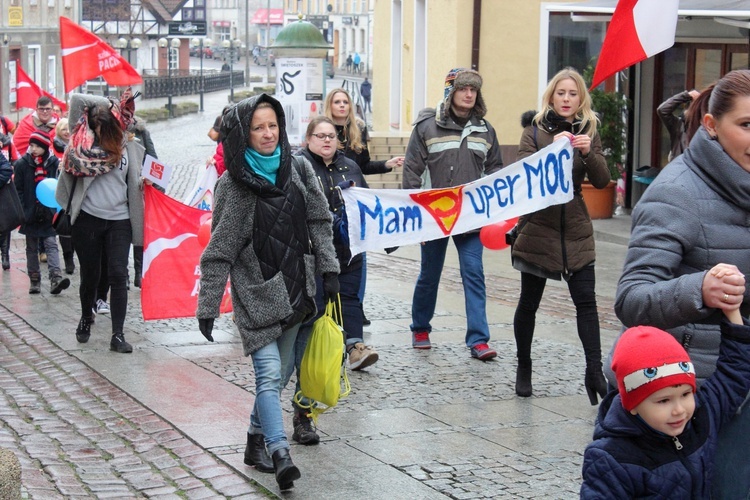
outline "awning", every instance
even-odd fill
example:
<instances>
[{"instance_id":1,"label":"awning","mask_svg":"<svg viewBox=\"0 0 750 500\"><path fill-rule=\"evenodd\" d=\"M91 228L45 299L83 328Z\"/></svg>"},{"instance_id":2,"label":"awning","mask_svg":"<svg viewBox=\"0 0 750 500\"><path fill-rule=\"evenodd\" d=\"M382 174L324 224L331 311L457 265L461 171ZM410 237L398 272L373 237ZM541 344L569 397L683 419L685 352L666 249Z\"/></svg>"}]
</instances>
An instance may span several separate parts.
<instances>
[{"instance_id":1,"label":"awning","mask_svg":"<svg viewBox=\"0 0 750 500\"><path fill-rule=\"evenodd\" d=\"M679 0L678 16L711 17L750 18L750 11L747 0ZM618 0L589 0L591 1L563 4L548 4L544 7L551 12L565 12L587 14L613 14Z\"/></svg>"},{"instance_id":2,"label":"awning","mask_svg":"<svg viewBox=\"0 0 750 500\"><path fill-rule=\"evenodd\" d=\"M251 21L252 24L256 24L265 25L269 23L268 13L269 9L257 9ZM270 24L275 25L283 25L284 16L283 15L283 9L270 9Z\"/></svg>"}]
</instances>

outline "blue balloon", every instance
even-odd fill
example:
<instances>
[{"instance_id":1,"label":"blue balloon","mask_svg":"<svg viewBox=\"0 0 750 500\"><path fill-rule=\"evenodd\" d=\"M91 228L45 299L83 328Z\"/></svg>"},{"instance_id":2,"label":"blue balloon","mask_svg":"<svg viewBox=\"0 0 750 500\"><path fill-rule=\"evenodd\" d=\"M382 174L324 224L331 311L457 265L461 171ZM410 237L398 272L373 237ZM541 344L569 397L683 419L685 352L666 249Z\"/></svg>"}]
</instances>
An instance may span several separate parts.
<instances>
[{"instance_id":1,"label":"blue balloon","mask_svg":"<svg viewBox=\"0 0 750 500\"><path fill-rule=\"evenodd\" d=\"M58 180L53 178L48 178L39 182L36 187L36 196L41 204L50 208L59 209L62 207L56 202L55 195Z\"/></svg>"}]
</instances>

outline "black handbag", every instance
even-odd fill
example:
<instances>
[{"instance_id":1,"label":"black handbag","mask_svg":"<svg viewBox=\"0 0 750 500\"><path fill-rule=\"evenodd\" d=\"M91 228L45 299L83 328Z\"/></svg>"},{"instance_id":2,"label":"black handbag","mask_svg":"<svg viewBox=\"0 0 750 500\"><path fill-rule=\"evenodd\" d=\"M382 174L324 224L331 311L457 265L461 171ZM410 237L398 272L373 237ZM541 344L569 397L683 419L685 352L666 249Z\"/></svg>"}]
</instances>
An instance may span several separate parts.
<instances>
[{"instance_id":1,"label":"black handbag","mask_svg":"<svg viewBox=\"0 0 750 500\"><path fill-rule=\"evenodd\" d=\"M72 225L70 213L73 196L79 179L75 178L74 185L71 191L68 203L66 209L62 209L55 214L52 221L52 227L59 236L71 236L73 223Z\"/></svg>"},{"instance_id":2,"label":"black handbag","mask_svg":"<svg viewBox=\"0 0 750 500\"><path fill-rule=\"evenodd\" d=\"M13 230L17 227L25 222L25 217L22 205L13 181L11 181L0 188L0 232L2 233Z\"/></svg>"}]
</instances>

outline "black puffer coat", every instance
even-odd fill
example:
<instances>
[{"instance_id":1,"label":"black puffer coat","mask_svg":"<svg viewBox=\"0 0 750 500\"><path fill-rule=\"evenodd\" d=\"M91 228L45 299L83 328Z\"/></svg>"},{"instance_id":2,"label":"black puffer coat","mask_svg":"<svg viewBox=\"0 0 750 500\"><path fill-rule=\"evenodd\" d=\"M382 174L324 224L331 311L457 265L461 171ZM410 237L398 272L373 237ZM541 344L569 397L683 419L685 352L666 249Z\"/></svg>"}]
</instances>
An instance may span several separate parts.
<instances>
[{"instance_id":1,"label":"black puffer coat","mask_svg":"<svg viewBox=\"0 0 750 500\"><path fill-rule=\"evenodd\" d=\"M334 220L334 244L342 273L362 268L362 257L360 253L352 259L348 243L341 238L341 226L344 222L345 210L344 203L340 190L336 188L341 182L353 181L357 187L362 187L364 183L364 177L359 166L341 151L336 151L331 163L327 166L321 157L307 149L300 151L301 156L310 162L326 197Z\"/></svg>"},{"instance_id":2,"label":"black puffer coat","mask_svg":"<svg viewBox=\"0 0 750 500\"><path fill-rule=\"evenodd\" d=\"M249 355L279 337L285 329L315 314L315 275L339 270L332 243L331 216L312 169L304 166L294 168L285 129L285 120L282 106L273 98L263 94L242 101L225 112L222 122L222 139L228 175L224 175L217 181L211 239L201 258L201 281L197 318L214 318L218 316L228 275L230 279L235 322L240 330L245 354ZM279 127L280 164L275 186L246 168L245 153L248 144L250 124L257 105L262 102L269 102L276 113Z\"/></svg>"},{"instance_id":3,"label":"black puffer coat","mask_svg":"<svg viewBox=\"0 0 750 500\"><path fill-rule=\"evenodd\" d=\"M590 154L585 158L576 150L573 165L574 198L568 203L550 206L532 214L522 217L519 223L519 236L511 251L515 269L544 277L557 278L561 275L572 274L595 261L595 245L591 220L581 194L581 185L586 176L595 188L604 188L610 182L610 175L602 150L598 134L592 138ZM523 159L551 144L555 135L564 131L578 133L575 124L553 119L549 113L537 126L530 122L522 123L525 127L521 138L517 159Z\"/></svg>"}]
</instances>

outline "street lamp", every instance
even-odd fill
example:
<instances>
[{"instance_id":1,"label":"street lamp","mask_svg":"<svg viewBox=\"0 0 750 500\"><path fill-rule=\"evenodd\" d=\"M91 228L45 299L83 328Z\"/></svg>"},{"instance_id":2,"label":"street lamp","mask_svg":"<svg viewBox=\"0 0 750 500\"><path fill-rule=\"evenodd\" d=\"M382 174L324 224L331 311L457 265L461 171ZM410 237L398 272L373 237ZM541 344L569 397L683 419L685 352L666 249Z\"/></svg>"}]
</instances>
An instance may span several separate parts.
<instances>
[{"instance_id":1,"label":"street lamp","mask_svg":"<svg viewBox=\"0 0 750 500\"><path fill-rule=\"evenodd\" d=\"M116 47L122 51L127 51L127 63L132 64L130 55L133 50L137 53L143 42L138 38L133 38L129 40L121 36L116 42ZM137 61L136 64L137 67Z\"/></svg>"},{"instance_id":2,"label":"street lamp","mask_svg":"<svg viewBox=\"0 0 750 500\"><path fill-rule=\"evenodd\" d=\"M191 45L194 47L199 47L200 53L200 85L199 89L200 97L200 112L204 112L204 72L203 68L204 46L210 47L211 43L211 39L197 38L193 38L191 41Z\"/></svg>"},{"instance_id":3,"label":"street lamp","mask_svg":"<svg viewBox=\"0 0 750 500\"><path fill-rule=\"evenodd\" d=\"M169 40L163 37L157 41L159 48L168 48L167 67L168 65L168 108L169 118L173 118L174 116L172 104L173 91L172 78L172 50L178 50L181 44L181 40L177 38L173 38Z\"/></svg>"},{"instance_id":4,"label":"street lamp","mask_svg":"<svg viewBox=\"0 0 750 500\"><path fill-rule=\"evenodd\" d=\"M222 41L222 45L225 49L229 49L230 63L230 102L233 103L234 102L233 91L233 64L234 52L240 48L242 43L238 38L231 41L226 39Z\"/></svg>"}]
</instances>

